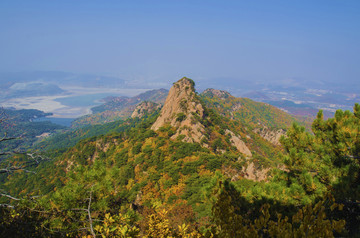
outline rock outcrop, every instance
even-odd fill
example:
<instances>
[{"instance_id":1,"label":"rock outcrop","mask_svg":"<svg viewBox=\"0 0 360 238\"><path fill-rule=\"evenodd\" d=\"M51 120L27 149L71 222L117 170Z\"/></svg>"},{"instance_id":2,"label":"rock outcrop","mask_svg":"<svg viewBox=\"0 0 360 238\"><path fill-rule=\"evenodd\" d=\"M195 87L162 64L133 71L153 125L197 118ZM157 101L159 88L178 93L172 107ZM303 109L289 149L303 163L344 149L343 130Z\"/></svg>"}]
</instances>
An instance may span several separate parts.
<instances>
[{"instance_id":1,"label":"rock outcrop","mask_svg":"<svg viewBox=\"0 0 360 238\"><path fill-rule=\"evenodd\" d=\"M205 136L205 126L201 123L205 120L204 116L205 110L202 105L198 96L195 92L193 81L187 78L182 78L174 84L170 90L167 98L158 118L152 126L151 129L156 130L164 126L169 125L176 128L176 132L170 139L175 139L181 135L183 136L182 140L186 142L200 142ZM245 143L240 137L230 130L226 130L226 133L231 135L230 140L231 144L247 157L252 157L252 153ZM207 89L204 93L221 98L226 99L232 95L224 91L212 89Z\"/></svg>"},{"instance_id":2,"label":"rock outcrop","mask_svg":"<svg viewBox=\"0 0 360 238\"><path fill-rule=\"evenodd\" d=\"M280 140L281 136L286 135L286 131L282 129L278 129L272 130L266 127L262 127L264 128L258 128L254 129L254 132L261 136L263 138L268 141L274 145L279 146L281 145Z\"/></svg>"},{"instance_id":3,"label":"rock outcrop","mask_svg":"<svg viewBox=\"0 0 360 238\"><path fill-rule=\"evenodd\" d=\"M239 151L249 157L252 157L252 154L250 150L246 145L240 138L240 137L235 135L232 131L228 130L226 130L226 134L227 133L231 135L230 142L231 142L233 146L235 146L238 150Z\"/></svg>"},{"instance_id":4,"label":"rock outcrop","mask_svg":"<svg viewBox=\"0 0 360 238\"><path fill-rule=\"evenodd\" d=\"M175 83L170 90L159 116L151 128L153 130L157 130L161 127L168 125L174 126L177 130L175 134L170 138L175 139L180 135L184 135L183 141L190 142L200 142L203 137L204 137L205 131L204 125L201 124L201 120L204 116L204 109L199 100L194 88L194 82L190 79L184 77Z\"/></svg>"},{"instance_id":5,"label":"rock outcrop","mask_svg":"<svg viewBox=\"0 0 360 238\"><path fill-rule=\"evenodd\" d=\"M220 90L209 88L210 89L206 89L202 94L206 96L213 97L217 97L223 100L224 100L232 96L229 92L221 90Z\"/></svg>"},{"instance_id":6,"label":"rock outcrop","mask_svg":"<svg viewBox=\"0 0 360 238\"><path fill-rule=\"evenodd\" d=\"M257 168L253 162L250 163L246 165L248 166L242 168L244 169L242 170L244 178L255 181L262 181L267 180L269 171L270 171L270 168L266 168L260 169L262 168Z\"/></svg>"},{"instance_id":7,"label":"rock outcrop","mask_svg":"<svg viewBox=\"0 0 360 238\"><path fill-rule=\"evenodd\" d=\"M131 116L131 118L141 118L147 114L150 113L154 112L156 110L161 107L161 105L153 102L145 101L137 105Z\"/></svg>"}]
</instances>

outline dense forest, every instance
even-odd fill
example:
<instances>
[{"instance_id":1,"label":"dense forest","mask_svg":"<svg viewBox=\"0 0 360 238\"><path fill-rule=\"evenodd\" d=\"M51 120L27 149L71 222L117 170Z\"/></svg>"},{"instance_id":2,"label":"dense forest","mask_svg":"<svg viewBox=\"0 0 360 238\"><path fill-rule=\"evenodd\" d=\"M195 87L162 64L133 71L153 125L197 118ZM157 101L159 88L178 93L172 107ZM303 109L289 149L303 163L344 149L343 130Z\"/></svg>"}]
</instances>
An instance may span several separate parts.
<instances>
[{"instance_id":1,"label":"dense forest","mask_svg":"<svg viewBox=\"0 0 360 238\"><path fill-rule=\"evenodd\" d=\"M355 104L353 112L338 110L333 118L325 119L321 110L311 126L302 122L273 107L246 99L239 99L219 91L209 90L200 95L194 91L194 82L185 78L175 83L166 101L176 100L179 104L176 113L158 129L151 129L170 110L165 102L163 109L154 111L140 118L132 118L94 126L89 126L52 136L37 145L41 152L30 157L28 153L16 153L1 164L0 177L0 233L3 237L217 237L356 237L360 231L360 104ZM286 131L277 144L258 131L276 131L280 129ZM36 163L31 163L37 156L49 158ZM190 140L198 131L202 132L198 141ZM180 91L186 98L179 98Z\"/></svg>"},{"instance_id":2,"label":"dense forest","mask_svg":"<svg viewBox=\"0 0 360 238\"><path fill-rule=\"evenodd\" d=\"M61 132L66 128L57 124L52 123L49 121L36 121L36 119L41 118L52 115L51 113L45 113L39 110L31 109L27 109L17 110L0 108L0 120L1 124L0 131L0 136L4 136L8 138L15 138L12 140L5 140L0 143L0 150L3 152L18 151L22 151L33 148L39 140L52 134L56 134L57 132Z\"/></svg>"}]
</instances>

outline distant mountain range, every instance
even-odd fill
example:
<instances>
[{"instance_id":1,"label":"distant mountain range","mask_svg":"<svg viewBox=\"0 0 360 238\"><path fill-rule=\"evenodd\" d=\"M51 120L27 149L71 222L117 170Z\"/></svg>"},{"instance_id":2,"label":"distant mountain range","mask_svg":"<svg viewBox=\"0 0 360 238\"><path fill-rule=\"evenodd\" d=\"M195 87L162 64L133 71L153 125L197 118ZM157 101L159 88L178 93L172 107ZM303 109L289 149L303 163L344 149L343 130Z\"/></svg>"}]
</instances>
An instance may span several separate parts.
<instances>
[{"instance_id":1,"label":"distant mountain range","mask_svg":"<svg viewBox=\"0 0 360 238\"><path fill-rule=\"evenodd\" d=\"M0 88L4 93L0 95L0 100L4 100L12 98L18 98L40 96L47 96L66 95L68 88L115 88L123 88L125 85L125 81L121 79L113 77L85 74L80 74L52 71L38 71L34 72L1 73L0 74Z\"/></svg>"},{"instance_id":2,"label":"distant mountain range","mask_svg":"<svg viewBox=\"0 0 360 238\"><path fill-rule=\"evenodd\" d=\"M124 87L125 83L125 80L119 78L100 75L88 74L80 74L68 72L56 71L30 71L28 72L0 73L0 87L3 88L9 87L8 88L17 83L30 83L35 82L47 84L54 84L59 86L72 87Z\"/></svg>"},{"instance_id":3,"label":"distant mountain range","mask_svg":"<svg viewBox=\"0 0 360 238\"><path fill-rule=\"evenodd\" d=\"M205 89L209 86L226 90L236 96L245 97L258 101L265 102L280 108L289 113L294 115L314 117L321 108L325 111L325 117L333 116L334 112L338 109L348 110L352 110L355 103L360 101L360 83L333 82L329 82L318 80L289 79L287 80L275 80L268 82L246 80L230 78L216 78L207 80L201 81L199 87Z\"/></svg>"},{"instance_id":4,"label":"distant mountain range","mask_svg":"<svg viewBox=\"0 0 360 238\"><path fill-rule=\"evenodd\" d=\"M141 83L136 83L115 77L87 74L80 74L56 71L37 71L33 72L0 73L0 89L3 93L0 96L0 102L18 108L30 108L31 100L25 100L15 101L12 99L21 98L25 98L37 96L45 96L53 98L49 98L38 99L43 101L36 109L43 110L47 108L44 104L49 105L49 100L56 102L48 110L58 116L71 117L66 111L71 113L76 117L80 115L84 115L92 107L92 112L96 114L100 112L113 110L110 104L124 103L130 98L124 97L124 98L118 96L135 89L152 89L155 82L149 81L145 81ZM228 91L233 95L239 97L246 97L256 101L264 102L275 106L293 115L314 118L319 110L323 108L325 117L331 117L334 113L336 109L351 110L354 104L360 101L360 84L350 84L296 79L280 80L270 82L255 81L232 78L215 78L213 79L204 79L199 81L198 88L200 92L209 88L217 88ZM105 100L109 104L99 105L99 99L108 96ZM74 102L81 100L81 104ZM130 93L127 95L135 95L135 93ZM131 99L128 103L132 104Z\"/></svg>"}]
</instances>

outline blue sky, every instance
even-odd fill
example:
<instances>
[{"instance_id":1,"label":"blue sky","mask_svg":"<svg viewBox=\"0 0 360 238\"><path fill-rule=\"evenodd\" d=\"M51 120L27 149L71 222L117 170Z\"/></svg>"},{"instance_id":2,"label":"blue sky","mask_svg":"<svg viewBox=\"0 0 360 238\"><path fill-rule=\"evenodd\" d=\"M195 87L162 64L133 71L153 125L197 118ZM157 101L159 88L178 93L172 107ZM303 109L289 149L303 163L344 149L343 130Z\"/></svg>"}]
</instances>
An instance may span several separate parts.
<instances>
[{"instance_id":1,"label":"blue sky","mask_svg":"<svg viewBox=\"0 0 360 238\"><path fill-rule=\"evenodd\" d=\"M197 80L224 78L232 78L236 80L246 80L265 81L294 79L299 80L318 80L340 82L360 83L360 1L342 0L283 1L269 0L240 1L186 0L148 1L134 0L126 1L64 0L60 1L38 0L29 1L3 0L0 4L0 71L55 70L82 73L94 73L114 76L129 80L142 80L172 82L183 76L187 76Z\"/></svg>"}]
</instances>

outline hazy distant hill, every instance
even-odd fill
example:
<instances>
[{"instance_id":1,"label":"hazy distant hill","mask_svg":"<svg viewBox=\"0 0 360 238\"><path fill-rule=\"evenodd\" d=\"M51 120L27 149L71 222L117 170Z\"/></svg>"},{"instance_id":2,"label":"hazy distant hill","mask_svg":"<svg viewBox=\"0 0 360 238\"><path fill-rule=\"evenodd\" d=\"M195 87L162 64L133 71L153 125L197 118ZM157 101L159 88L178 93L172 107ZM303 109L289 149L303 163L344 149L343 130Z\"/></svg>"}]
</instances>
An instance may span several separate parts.
<instances>
[{"instance_id":1,"label":"hazy distant hill","mask_svg":"<svg viewBox=\"0 0 360 238\"><path fill-rule=\"evenodd\" d=\"M126 82L124 80L119 78L99 75L87 74L79 74L67 72L57 71L31 71L29 72L0 73L0 87L3 88L9 87L8 88L17 83L29 83L33 82L54 84L59 86L74 87L103 87L122 88Z\"/></svg>"},{"instance_id":2,"label":"hazy distant hill","mask_svg":"<svg viewBox=\"0 0 360 238\"><path fill-rule=\"evenodd\" d=\"M54 84L43 83L37 82L30 82L28 83L15 83L13 84L9 87L5 89L4 93L1 94L0 99L6 99L15 98L28 97L45 96L49 96L60 95L66 92L56 85Z\"/></svg>"},{"instance_id":3,"label":"hazy distant hill","mask_svg":"<svg viewBox=\"0 0 360 238\"><path fill-rule=\"evenodd\" d=\"M310 116L315 119L317 112L321 109L325 110L326 116L333 116L336 109L348 110L352 110L353 105L360 100L360 88L359 84L340 82L327 82L319 80L304 80L296 79L272 80L271 83L260 80L256 81L234 78L216 78L202 81L202 89L210 88L220 88L228 91L238 97L245 97L256 101L265 102L280 108L293 115L300 116ZM293 102L292 106L289 102ZM307 110L303 110L306 106Z\"/></svg>"},{"instance_id":4,"label":"hazy distant hill","mask_svg":"<svg viewBox=\"0 0 360 238\"><path fill-rule=\"evenodd\" d=\"M276 106L277 108L281 108L287 112L293 115L301 116L306 117L312 117L312 118L318 113L319 109L317 109L309 105L305 104L297 104L292 101L284 100L274 101L268 100L267 102L272 105ZM328 111L324 111L324 115L326 119L327 118L332 117L334 113Z\"/></svg>"},{"instance_id":5,"label":"hazy distant hill","mask_svg":"<svg viewBox=\"0 0 360 238\"><path fill-rule=\"evenodd\" d=\"M156 90L152 90L145 92L133 97L108 97L104 99L105 103L101 105L92 108L93 114L88 115L81 117L77 119L73 122L73 127L77 127L81 126L98 124L110 122L121 119L125 119L130 117L134 111L137 105L142 102L147 101L153 102L159 104L163 104L167 96L168 90L164 89L160 89Z\"/></svg>"},{"instance_id":6,"label":"hazy distant hill","mask_svg":"<svg viewBox=\"0 0 360 238\"><path fill-rule=\"evenodd\" d=\"M105 103L101 105L94 107L91 109L94 114L103 112L108 111L120 111L125 108L131 106L135 105L143 101L149 101L157 103L162 103L164 102L168 92L168 90L164 89L158 89L156 90L152 90L145 92L133 97L108 97L104 99Z\"/></svg>"}]
</instances>

